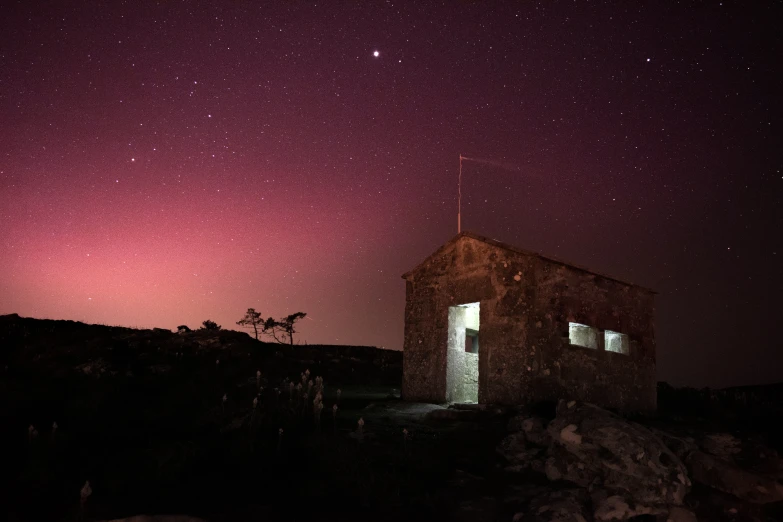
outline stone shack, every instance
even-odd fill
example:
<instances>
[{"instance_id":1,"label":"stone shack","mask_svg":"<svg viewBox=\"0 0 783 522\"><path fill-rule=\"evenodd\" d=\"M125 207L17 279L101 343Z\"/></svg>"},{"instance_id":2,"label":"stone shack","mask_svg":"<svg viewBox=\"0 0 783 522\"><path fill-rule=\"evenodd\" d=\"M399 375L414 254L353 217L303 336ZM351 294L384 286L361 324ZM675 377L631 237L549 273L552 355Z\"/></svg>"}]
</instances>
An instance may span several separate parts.
<instances>
[{"instance_id":1,"label":"stone shack","mask_svg":"<svg viewBox=\"0 0 783 522\"><path fill-rule=\"evenodd\" d=\"M656 379L654 325L654 291L609 276L467 232L462 232L402 277L406 280L405 328L402 395L405 400L433 402L470 402L519 405L562 399L576 399L623 411L651 411L656 409Z\"/></svg>"}]
</instances>

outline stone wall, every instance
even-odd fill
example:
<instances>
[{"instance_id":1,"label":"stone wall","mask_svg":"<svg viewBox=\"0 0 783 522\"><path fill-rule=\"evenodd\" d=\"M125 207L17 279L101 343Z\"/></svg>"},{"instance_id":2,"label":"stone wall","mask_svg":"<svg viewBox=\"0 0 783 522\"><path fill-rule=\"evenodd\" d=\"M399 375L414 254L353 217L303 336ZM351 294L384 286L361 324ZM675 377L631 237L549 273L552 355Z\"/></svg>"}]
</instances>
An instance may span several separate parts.
<instances>
[{"instance_id":1,"label":"stone wall","mask_svg":"<svg viewBox=\"0 0 783 522\"><path fill-rule=\"evenodd\" d=\"M531 384L528 391L533 398L552 400L563 395L617 409L653 411L656 407L655 345L654 334L654 294L648 290L544 259L539 259L535 277L536 293L535 318L531 321L534 326L531 332L529 349L540 355L538 370L531 368ZM569 322L580 323L597 329L597 349L574 347L568 343ZM606 330L627 335L628 355L605 351L604 340Z\"/></svg>"},{"instance_id":2,"label":"stone wall","mask_svg":"<svg viewBox=\"0 0 783 522\"><path fill-rule=\"evenodd\" d=\"M479 249L473 248L473 244L449 244L436 255L431 257L407 278L406 293L405 329L402 394L406 400L441 402L454 399L447 399L447 375L451 375L451 379L461 379L464 374L464 365L457 369L457 363L450 367L447 363L447 348L449 344L449 308L461 304L480 302L480 354L484 343L484 303L496 299L496 289L490 273L485 269L482 261L488 253L480 249L481 243L477 241ZM481 385L479 385L479 401L481 402Z\"/></svg>"},{"instance_id":3,"label":"stone wall","mask_svg":"<svg viewBox=\"0 0 783 522\"><path fill-rule=\"evenodd\" d=\"M462 391L462 397L460 398L460 402L475 402L477 398L478 394L478 354L470 353L465 353L465 364L464 385Z\"/></svg>"},{"instance_id":4,"label":"stone wall","mask_svg":"<svg viewBox=\"0 0 783 522\"><path fill-rule=\"evenodd\" d=\"M449 332L449 306L480 302L480 338L478 360L478 398L480 403L520 404L562 398L580 399L619 409L650 410L655 408L655 354L652 292L530 253L508 248L464 232L406 275L406 300L403 395L408 400L443 402L456 399L448 390L447 374L452 383L465 374L464 332L462 354L449 366L447 351ZM569 321L598 329L596 349L569 345ZM629 335L630 355L606 352L602 344L605 329Z\"/></svg>"}]
</instances>

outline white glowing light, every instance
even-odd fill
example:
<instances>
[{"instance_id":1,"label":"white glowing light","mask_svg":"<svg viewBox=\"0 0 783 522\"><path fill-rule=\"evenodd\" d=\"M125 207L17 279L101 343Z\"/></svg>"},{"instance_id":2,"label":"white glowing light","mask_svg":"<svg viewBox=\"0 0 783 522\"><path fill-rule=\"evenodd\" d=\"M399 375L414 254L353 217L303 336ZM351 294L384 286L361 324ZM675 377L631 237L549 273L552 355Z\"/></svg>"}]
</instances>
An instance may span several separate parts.
<instances>
[{"instance_id":1,"label":"white glowing light","mask_svg":"<svg viewBox=\"0 0 783 522\"><path fill-rule=\"evenodd\" d=\"M376 50L376 51L373 52L373 56L375 57L379 57L380 52Z\"/></svg>"}]
</instances>

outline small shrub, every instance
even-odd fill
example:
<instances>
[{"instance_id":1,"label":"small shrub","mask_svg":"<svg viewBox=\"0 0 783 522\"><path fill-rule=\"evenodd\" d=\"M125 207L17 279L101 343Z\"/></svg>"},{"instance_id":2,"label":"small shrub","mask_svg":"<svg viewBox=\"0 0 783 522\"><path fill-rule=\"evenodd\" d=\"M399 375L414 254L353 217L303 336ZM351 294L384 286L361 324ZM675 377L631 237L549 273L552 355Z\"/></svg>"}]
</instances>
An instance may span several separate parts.
<instances>
[{"instance_id":1,"label":"small shrub","mask_svg":"<svg viewBox=\"0 0 783 522\"><path fill-rule=\"evenodd\" d=\"M206 320L202 322L203 327L202 328L206 330L210 330L215 331L220 330L222 327L215 322L210 320Z\"/></svg>"}]
</instances>

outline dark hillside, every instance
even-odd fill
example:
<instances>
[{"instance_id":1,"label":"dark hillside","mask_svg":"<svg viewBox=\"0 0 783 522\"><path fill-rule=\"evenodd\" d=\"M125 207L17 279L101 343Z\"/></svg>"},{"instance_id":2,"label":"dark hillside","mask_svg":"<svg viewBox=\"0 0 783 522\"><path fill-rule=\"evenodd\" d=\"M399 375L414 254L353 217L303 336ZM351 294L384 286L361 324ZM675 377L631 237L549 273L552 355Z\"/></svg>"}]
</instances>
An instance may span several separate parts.
<instances>
[{"instance_id":1,"label":"dark hillside","mask_svg":"<svg viewBox=\"0 0 783 522\"><path fill-rule=\"evenodd\" d=\"M9 315L0 317L0 457L0 487L13 501L7 506L14 520L70 520L78 516L78 493L85 480L90 480L95 492L87 521L147 511L164 512L171 510L206 513L223 510L225 501L252 488L270 490L264 501L277 510L276 500L289 494L288 484L318 489L323 478L304 470L315 464L306 459L316 426L313 400L319 390L325 408L321 416L329 434L353 428L359 416L350 413L350 389L358 383L395 393L401 378L401 353L360 346L291 346L259 342L242 332L197 330L183 335L160 329L141 330L56 320L39 320ZM284 428L287 445L296 447L289 460L278 446L278 430ZM340 387L345 389L339 413L333 418L331 409ZM342 480L355 481L355 476L336 480L332 486L352 491ZM268 469L268 473L257 475L256 469Z\"/></svg>"},{"instance_id":2,"label":"dark hillside","mask_svg":"<svg viewBox=\"0 0 783 522\"><path fill-rule=\"evenodd\" d=\"M69 374L75 370L94 375L128 373L136 377L167 371L167 362L181 360L185 365L194 357L204 360L213 355L224 362L249 360L264 362L264 375L269 379L289 377L292 372L299 373L309 369L313 375L327 374L345 384L360 382L364 384L400 385L402 352L365 346L321 345L290 345L257 341L246 333L229 330L195 330L182 335L160 328L149 330L101 325L90 325L73 321L24 318L12 314L0 317L0 364L15 376L46 373L49 377Z\"/></svg>"}]
</instances>

